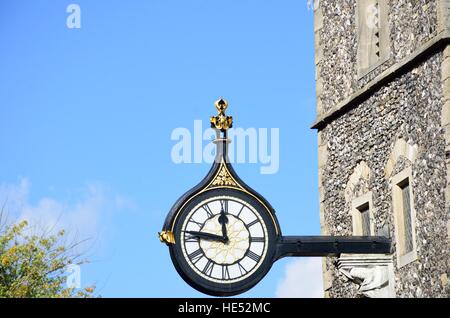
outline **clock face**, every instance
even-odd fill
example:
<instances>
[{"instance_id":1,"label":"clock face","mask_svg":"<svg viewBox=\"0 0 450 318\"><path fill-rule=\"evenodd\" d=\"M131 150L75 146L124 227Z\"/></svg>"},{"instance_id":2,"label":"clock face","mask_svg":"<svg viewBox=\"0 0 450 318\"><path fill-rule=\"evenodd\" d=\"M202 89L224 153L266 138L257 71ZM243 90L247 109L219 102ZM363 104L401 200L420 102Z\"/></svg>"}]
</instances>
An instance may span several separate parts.
<instances>
[{"instance_id":1,"label":"clock face","mask_svg":"<svg viewBox=\"0 0 450 318\"><path fill-rule=\"evenodd\" d=\"M208 294L226 296L240 293L250 288L263 278L271 267L275 249L276 234L274 225L267 210L257 199L246 193L229 189L216 189L197 196L181 209L174 229L175 243L170 247L172 259L178 272L193 287Z\"/></svg>"},{"instance_id":2,"label":"clock face","mask_svg":"<svg viewBox=\"0 0 450 318\"><path fill-rule=\"evenodd\" d=\"M254 207L244 200L230 196L218 196L203 200L192 209L184 220L180 240L183 254L191 268L199 275L207 280L219 283L230 283L240 281L248 277L258 269L264 259L267 252L268 242L267 228L261 216ZM198 233L210 233L219 237L223 236L223 223L226 228L227 241L215 240L203 237ZM220 222L222 213L226 218L226 222Z\"/></svg>"}]
</instances>

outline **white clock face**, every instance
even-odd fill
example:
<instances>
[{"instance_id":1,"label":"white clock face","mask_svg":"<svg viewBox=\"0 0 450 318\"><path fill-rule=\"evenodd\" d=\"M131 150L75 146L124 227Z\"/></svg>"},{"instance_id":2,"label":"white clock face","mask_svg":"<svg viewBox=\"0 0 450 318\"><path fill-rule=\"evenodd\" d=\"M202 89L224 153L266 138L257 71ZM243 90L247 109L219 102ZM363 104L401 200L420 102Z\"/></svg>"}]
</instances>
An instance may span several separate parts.
<instances>
[{"instance_id":1,"label":"white clock face","mask_svg":"<svg viewBox=\"0 0 450 318\"><path fill-rule=\"evenodd\" d=\"M202 201L189 212L183 223L180 241L184 257L191 268L204 279L218 283L234 283L242 280L250 276L260 267L266 256L268 245L268 237L266 225L257 210L247 202L233 196L216 196ZM227 238L226 242L216 238L223 237L224 230ZM221 215L226 215L226 223L222 221ZM209 234L212 238L204 237Z\"/></svg>"}]
</instances>

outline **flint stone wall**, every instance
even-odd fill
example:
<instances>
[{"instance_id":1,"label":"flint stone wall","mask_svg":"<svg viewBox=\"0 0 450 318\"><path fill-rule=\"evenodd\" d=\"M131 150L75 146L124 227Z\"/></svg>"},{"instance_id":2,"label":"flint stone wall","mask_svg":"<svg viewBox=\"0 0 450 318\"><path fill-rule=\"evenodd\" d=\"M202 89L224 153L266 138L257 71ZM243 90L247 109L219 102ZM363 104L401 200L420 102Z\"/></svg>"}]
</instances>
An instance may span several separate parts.
<instances>
[{"instance_id":1,"label":"flint stone wall","mask_svg":"<svg viewBox=\"0 0 450 318\"><path fill-rule=\"evenodd\" d=\"M449 211L445 193L448 189L448 159L446 155L450 136L442 126L444 102L447 95L443 90L443 71L444 51L438 51L419 62L405 73L372 92L354 108L340 115L319 129L319 186L322 235L352 235L351 203L346 197L346 187L357 166L362 162L370 168L369 179L361 179L351 188L355 197L367 191L372 192L374 222L376 234L391 236L395 248L395 229L392 205L392 186L390 178L407 167L412 167L412 184L413 198L416 215L416 237L418 260L399 268L397 264L397 254L393 254L395 274L395 293L397 297L450 297L450 290L448 282L450 262L449 249ZM389 67L401 61L434 36L438 25L438 1L423 1L389 0L390 45L391 49L390 58L372 72L361 78L357 74L357 58L355 6L355 0L321 0L315 14L317 101L318 115L331 109ZM336 259L327 258L323 265L325 297L359 297L358 287L337 272ZM389 162L396 142L401 139L418 150L413 161L401 156L395 163ZM386 167L391 164L390 174L386 176Z\"/></svg>"}]
</instances>

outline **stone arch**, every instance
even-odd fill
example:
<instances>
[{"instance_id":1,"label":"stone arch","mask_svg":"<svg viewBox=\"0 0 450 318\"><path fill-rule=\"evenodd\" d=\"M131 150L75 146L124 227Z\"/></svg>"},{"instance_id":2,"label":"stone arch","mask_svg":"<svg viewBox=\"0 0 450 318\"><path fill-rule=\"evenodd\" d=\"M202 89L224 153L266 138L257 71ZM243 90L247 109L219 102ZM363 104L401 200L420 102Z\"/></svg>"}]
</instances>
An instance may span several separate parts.
<instances>
[{"instance_id":1,"label":"stone arch","mask_svg":"<svg viewBox=\"0 0 450 318\"><path fill-rule=\"evenodd\" d=\"M412 145L407 142L402 138L399 138L395 143L388 160L384 172L385 178L390 178L395 168L397 162L400 157L404 157L412 163L416 160L418 153L418 145L416 144Z\"/></svg>"},{"instance_id":2,"label":"stone arch","mask_svg":"<svg viewBox=\"0 0 450 318\"><path fill-rule=\"evenodd\" d=\"M369 180L370 178L371 173L370 169L365 161L361 161L355 168L347 183L345 190L345 196L346 202L350 202L352 199L355 187L361 179Z\"/></svg>"}]
</instances>

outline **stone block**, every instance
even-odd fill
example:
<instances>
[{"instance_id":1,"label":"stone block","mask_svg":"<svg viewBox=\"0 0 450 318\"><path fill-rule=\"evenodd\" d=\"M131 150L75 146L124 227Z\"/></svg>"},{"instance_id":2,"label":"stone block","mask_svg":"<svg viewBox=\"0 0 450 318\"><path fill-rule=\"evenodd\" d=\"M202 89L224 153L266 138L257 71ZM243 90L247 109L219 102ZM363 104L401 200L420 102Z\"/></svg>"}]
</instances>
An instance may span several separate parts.
<instances>
[{"instance_id":1,"label":"stone block","mask_svg":"<svg viewBox=\"0 0 450 318\"><path fill-rule=\"evenodd\" d=\"M318 134L318 145L321 146L325 145L326 141L323 135L323 132L319 131Z\"/></svg>"},{"instance_id":2,"label":"stone block","mask_svg":"<svg viewBox=\"0 0 450 318\"><path fill-rule=\"evenodd\" d=\"M450 202L450 187L448 183L449 180L447 178L447 185L445 191L445 196L447 204L449 204ZM450 238L450 224L448 221L447 226L448 234L449 240ZM448 170L447 172L447 177L448 175ZM448 206L447 207L448 209Z\"/></svg>"},{"instance_id":3,"label":"stone block","mask_svg":"<svg viewBox=\"0 0 450 318\"><path fill-rule=\"evenodd\" d=\"M319 202L322 202L320 203L324 202L325 198L325 192L323 186L319 186L318 193L319 191Z\"/></svg>"},{"instance_id":4,"label":"stone block","mask_svg":"<svg viewBox=\"0 0 450 318\"><path fill-rule=\"evenodd\" d=\"M315 80L317 81L320 77L321 68L320 63L316 65L315 72Z\"/></svg>"},{"instance_id":5,"label":"stone block","mask_svg":"<svg viewBox=\"0 0 450 318\"><path fill-rule=\"evenodd\" d=\"M445 59L450 57L450 45L447 45L444 50L443 53L443 58Z\"/></svg>"},{"instance_id":6,"label":"stone block","mask_svg":"<svg viewBox=\"0 0 450 318\"><path fill-rule=\"evenodd\" d=\"M322 10L316 10L314 13L314 30L315 32L323 28L323 17Z\"/></svg>"},{"instance_id":7,"label":"stone block","mask_svg":"<svg viewBox=\"0 0 450 318\"><path fill-rule=\"evenodd\" d=\"M448 241L450 241L450 220L448 220L447 223L447 231Z\"/></svg>"},{"instance_id":8,"label":"stone block","mask_svg":"<svg viewBox=\"0 0 450 318\"><path fill-rule=\"evenodd\" d=\"M442 65L442 80L445 80L449 78L450 76L450 57L444 59Z\"/></svg>"},{"instance_id":9,"label":"stone block","mask_svg":"<svg viewBox=\"0 0 450 318\"><path fill-rule=\"evenodd\" d=\"M315 63L316 65L320 63L323 58L323 50L321 46L319 45L317 45L315 51Z\"/></svg>"},{"instance_id":10,"label":"stone block","mask_svg":"<svg viewBox=\"0 0 450 318\"><path fill-rule=\"evenodd\" d=\"M316 82L316 97L320 97L322 95L323 91L323 81L320 77Z\"/></svg>"},{"instance_id":11,"label":"stone block","mask_svg":"<svg viewBox=\"0 0 450 318\"><path fill-rule=\"evenodd\" d=\"M448 283L448 277L446 273L445 273L441 275L440 278L442 286L444 286L445 287Z\"/></svg>"},{"instance_id":12,"label":"stone block","mask_svg":"<svg viewBox=\"0 0 450 318\"><path fill-rule=\"evenodd\" d=\"M444 100L446 101L450 99L450 78L448 79L443 81L443 88Z\"/></svg>"},{"instance_id":13,"label":"stone block","mask_svg":"<svg viewBox=\"0 0 450 318\"><path fill-rule=\"evenodd\" d=\"M437 3L437 14L438 22L437 20L438 27L438 31L441 32L449 29L450 27L449 10L450 12L450 1L446 0L438 0Z\"/></svg>"},{"instance_id":14,"label":"stone block","mask_svg":"<svg viewBox=\"0 0 450 318\"><path fill-rule=\"evenodd\" d=\"M323 113L323 104L321 99L320 98L316 98L316 111L318 115Z\"/></svg>"},{"instance_id":15,"label":"stone block","mask_svg":"<svg viewBox=\"0 0 450 318\"><path fill-rule=\"evenodd\" d=\"M331 289L332 285L332 273L328 270L324 272L323 279L323 285L324 291Z\"/></svg>"},{"instance_id":16,"label":"stone block","mask_svg":"<svg viewBox=\"0 0 450 318\"><path fill-rule=\"evenodd\" d=\"M441 123L442 127L444 127L450 125L450 100L447 100L444 104L443 106L441 118Z\"/></svg>"},{"instance_id":17,"label":"stone block","mask_svg":"<svg viewBox=\"0 0 450 318\"><path fill-rule=\"evenodd\" d=\"M390 178L394 169L395 165L392 158L389 158L388 162L387 163L384 171L384 175L386 179Z\"/></svg>"},{"instance_id":18,"label":"stone block","mask_svg":"<svg viewBox=\"0 0 450 318\"><path fill-rule=\"evenodd\" d=\"M446 145L450 145L450 128L445 128L445 134L444 132L445 137Z\"/></svg>"},{"instance_id":19,"label":"stone block","mask_svg":"<svg viewBox=\"0 0 450 318\"><path fill-rule=\"evenodd\" d=\"M325 166L326 165L328 156L327 145L323 145L318 147L318 166L321 167Z\"/></svg>"}]
</instances>

